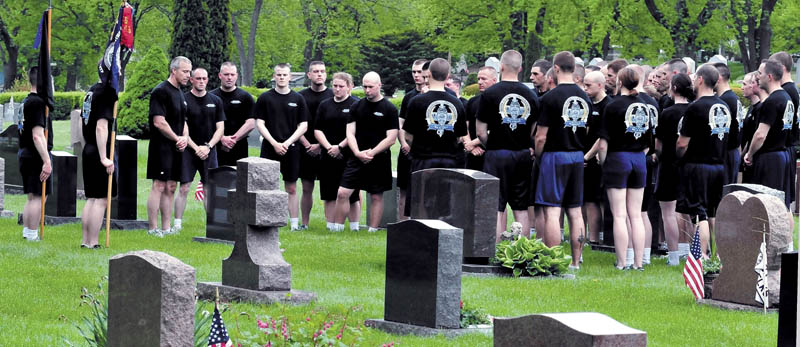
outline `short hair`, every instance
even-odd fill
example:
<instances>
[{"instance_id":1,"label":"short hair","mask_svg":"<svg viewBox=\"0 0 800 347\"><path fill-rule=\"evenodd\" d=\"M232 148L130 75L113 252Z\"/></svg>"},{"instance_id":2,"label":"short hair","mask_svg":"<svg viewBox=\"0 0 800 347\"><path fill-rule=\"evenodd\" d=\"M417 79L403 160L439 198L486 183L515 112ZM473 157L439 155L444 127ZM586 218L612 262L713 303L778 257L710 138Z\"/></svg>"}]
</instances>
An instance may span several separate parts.
<instances>
[{"instance_id":1,"label":"short hair","mask_svg":"<svg viewBox=\"0 0 800 347\"><path fill-rule=\"evenodd\" d=\"M223 62L220 66L220 72L223 68L227 67L231 67L235 69L237 69L237 67L233 62L227 61L225 62Z\"/></svg>"},{"instance_id":2,"label":"short hair","mask_svg":"<svg viewBox=\"0 0 800 347\"><path fill-rule=\"evenodd\" d=\"M638 94L638 91L636 91L636 88L639 84L640 75L636 70L630 67L624 67L618 72L617 77L622 86L630 91L634 95Z\"/></svg>"},{"instance_id":3,"label":"short hair","mask_svg":"<svg viewBox=\"0 0 800 347\"><path fill-rule=\"evenodd\" d=\"M190 77L194 77L195 73L200 70L205 71L208 75L208 71L205 68L199 67L196 68L191 71Z\"/></svg>"},{"instance_id":4,"label":"short hair","mask_svg":"<svg viewBox=\"0 0 800 347\"><path fill-rule=\"evenodd\" d=\"M429 70L430 68L430 64L431 62L426 60L422 65L422 70L425 71Z\"/></svg>"},{"instance_id":5,"label":"short hair","mask_svg":"<svg viewBox=\"0 0 800 347\"><path fill-rule=\"evenodd\" d=\"M590 65L585 67L585 70L589 72L600 71L601 69L602 68L596 65Z\"/></svg>"},{"instance_id":6,"label":"short hair","mask_svg":"<svg viewBox=\"0 0 800 347\"><path fill-rule=\"evenodd\" d=\"M730 70L728 66L724 63L718 62L713 64L713 65L717 70L719 74L719 78L720 76L726 82L730 80Z\"/></svg>"},{"instance_id":7,"label":"short hair","mask_svg":"<svg viewBox=\"0 0 800 347\"><path fill-rule=\"evenodd\" d=\"M353 87L354 85L353 79L351 74L344 72L337 72L333 74L332 79L332 80L336 80L337 79L345 81L346 83L349 87Z\"/></svg>"},{"instance_id":8,"label":"short hair","mask_svg":"<svg viewBox=\"0 0 800 347\"><path fill-rule=\"evenodd\" d=\"M578 77L582 82L585 76L585 70L584 66L580 65L575 65L575 70L574 68L573 75L574 77Z\"/></svg>"},{"instance_id":9,"label":"short hair","mask_svg":"<svg viewBox=\"0 0 800 347\"><path fill-rule=\"evenodd\" d=\"M781 51L777 53L775 53L768 58L779 62L785 68L787 72L791 72L793 66L793 62L791 56L787 53L785 51Z\"/></svg>"},{"instance_id":10,"label":"short hair","mask_svg":"<svg viewBox=\"0 0 800 347\"><path fill-rule=\"evenodd\" d=\"M546 71L545 75L545 79L550 78L553 80L554 84L556 84L558 83L557 76L556 76L553 68L552 67Z\"/></svg>"},{"instance_id":11,"label":"short hair","mask_svg":"<svg viewBox=\"0 0 800 347\"><path fill-rule=\"evenodd\" d=\"M689 75L684 73L679 73L672 76L671 83L671 87L673 90L673 92L690 100L694 99L694 93L691 79Z\"/></svg>"},{"instance_id":12,"label":"short hair","mask_svg":"<svg viewBox=\"0 0 800 347\"><path fill-rule=\"evenodd\" d=\"M695 75L703 78L704 85L710 88L714 88L719 78L719 73L713 65L709 64L704 64L697 69Z\"/></svg>"},{"instance_id":13,"label":"short hair","mask_svg":"<svg viewBox=\"0 0 800 347\"><path fill-rule=\"evenodd\" d=\"M628 66L628 62L624 59L619 58L609 63L607 67L608 69L613 71L618 74L622 69Z\"/></svg>"},{"instance_id":14,"label":"short hair","mask_svg":"<svg viewBox=\"0 0 800 347\"><path fill-rule=\"evenodd\" d=\"M454 84L455 83L461 85L462 83L462 79L459 77L455 75L451 75L450 74L449 79L452 80Z\"/></svg>"},{"instance_id":15,"label":"short hair","mask_svg":"<svg viewBox=\"0 0 800 347\"><path fill-rule=\"evenodd\" d=\"M549 61L544 59L540 59L536 61L535 61L532 67L534 67L539 68L542 73L546 73L552 66L553 64Z\"/></svg>"},{"instance_id":16,"label":"short hair","mask_svg":"<svg viewBox=\"0 0 800 347\"><path fill-rule=\"evenodd\" d=\"M768 59L765 63L764 72L768 75L772 75L776 81L780 81L783 77L783 70L784 66L778 61L773 59Z\"/></svg>"},{"instance_id":17,"label":"short hair","mask_svg":"<svg viewBox=\"0 0 800 347\"><path fill-rule=\"evenodd\" d=\"M306 72L311 72L311 67L317 65L321 65L325 66L325 63L322 61L311 61L308 66Z\"/></svg>"},{"instance_id":18,"label":"short hair","mask_svg":"<svg viewBox=\"0 0 800 347\"><path fill-rule=\"evenodd\" d=\"M688 66L685 61L679 58L674 58L667 62L668 67L670 72L687 73L688 73Z\"/></svg>"},{"instance_id":19,"label":"short hair","mask_svg":"<svg viewBox=\"0 0 800 347\"><path fill-rule=\"evenodd\" d=\"M30 83L32 86L36 86L38 82L38 78L39 68L38 66L34 66L29 69L28 74L28 79Z\"/></svg>"},{"instance_id":20,"label":"short hair","mask_svg":"<svg viewBox=\"0 0 800 347\"><path fill-rule=\"evenodd\" d=\"M288 63L280 63L276 65L275 66L273 70L282 69L287 69L291 70L291 65Z\"/></svg>"},{"instance_id":21,"label":"short hair","mask_svg":"<svg viewBox=\"0 0 800 347\"><path fill-rule=\"evenodd\" d=\"M567 51L561 51L554 56L553 61L553 65L558 66L561 71L565 73L570 73L574 72L576 64L575 63L575 57L571 52Z\"/></svg>"},{"instance_id":22,"label":"short hair","mask_svg":"<svg viewBox=\"0 0 800 347\"><path fill-rule=\"evenodd\" d=\"M513 70L517 70L521 68L522 64L522 55L518 51L514 50L506 50L501 56L501 64L510 68Z\"/></svg>"},{"instance_id":23,"label":"short hair","mask_svg":"<svg viewBox=\"0 0 800 347\"><path fill-rule=\"evenodd\" d=\"M186 63L190 65L191 65L191 61L187 58L183 56L175 56L171 61L169 66L170 72L179 69L181 63Z\"/></svg>"},{"instance_id":24,"label":"short hair","mask_svg":"<svg viewBox=\"0 0 800 347\"><path fill-rule=\"evenodd\" d=\"M743 80L744 81L751 80L755 78L756 77L757 71L752 71L754 72L750 72L744 75Z\"/></svg>"},{"instance_id":25,"label":"short hair","mask_svg":"<svg viewBox=\"0 0 800 347\"><path fill-rule=\"evenodd\" d=\"M491 72L496 74L497 72L497 70L492 66L484 66L480 68L478 72L481 72L487 70L491 70Z\"/></svg>"},{"instance_id":26,"label":"short hair","mask_svg":"<svg viewBox=\"0 0 800 347\"><path fill-rule=\"evenodd\" d=\"M446 81L450 71L450 63L446 60L442 58L436 58L430 62L430 70L431 78L437 81Z\"/></svg>"}]
</instances>

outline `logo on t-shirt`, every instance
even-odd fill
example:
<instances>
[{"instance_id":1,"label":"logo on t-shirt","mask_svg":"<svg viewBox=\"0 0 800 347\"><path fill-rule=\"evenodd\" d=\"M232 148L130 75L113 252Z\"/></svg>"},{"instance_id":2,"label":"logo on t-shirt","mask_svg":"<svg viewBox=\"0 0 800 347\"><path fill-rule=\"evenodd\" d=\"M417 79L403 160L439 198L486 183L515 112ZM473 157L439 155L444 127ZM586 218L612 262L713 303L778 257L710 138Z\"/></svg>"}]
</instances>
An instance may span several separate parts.
<instances>
[{"instance_id":1,"label":"logo on t-shirt","mask_svg":"<svg viewBox=\"0 0 800 347\"><path fill-rule=\"evenodd\" d=\"M91 104L93 96L93 93L94 92L90 91L85 94L83 101L82 112L81 116L84 124L85 125L87 125L89 120L89 116L91 111Z\"/></svg>"},{"instance_id":2,"label":"logo on t-shirt","mask_svg":"<svg viewBox=\"0 0 800 347\"><path fill-rule=\"evenodd\" d=\"M216 104L210 103L205 106L208 108L213 108L217 107L214 105Z\"/></svg>"},{"instance_id":3,"label":"logo on t-shirt","mask_svg":"<svg viewBox=\"0 0 800 347\"><path fill-rule=\"evenodd\" d=\"M293 102L291 102L287 104L289 105L287 106L293 107L297 107L297 104Z\"/></svg>"},{"instance_id":4,"label":"logo on t-shirt","mask_svg":"<svg viewBox=\"0 0 800 347\"><path fill-rule=\"evenodd\" d=\"M791 130L793 122L793 118L795 114L794 105L791 101L787 101L786 108L784 112L783 119L783 130Z\"/></svg>"},{"instance_id":5,"label":"logo on t-shirt","mask_svg":"<svg viewBox=\"0 0 800 347\"><path fill-rule=\"evenodd\" d=\"M656 106L650 104L646 104L650 121L650 127L653 135L654 134L656 133L656 129L658 125L658 119L659 115L658 110Z\"/></svg>"},{"instance_id":6,"label":"logo on t-shirt","mask_svg":"<svg viewBox=\"0 0 800 347\"><path fill-rule=\"evenodd\" d=\"M525 125L527 119L530 115L531 107L526 98L514 93L509 93L501 101L499 105L499 112L502 118L502 124L508 124L510 129L513 131L516 129L518 124Z\"/></svg>"},{"instance_id":7,"label":"logo on t-shirt","mask_svg":"<svg viewBox=\"0 0 800 347\"><path fill-rule=\"evenodd\" d=\"M682 129L683 121L684 118L682 116L679 120L677 130L677 135L680 136L680 133Z\"/></svg>"},{"instance_id":8,"label":"logo on t-shirt","mask_svg":"<svg viewBox=\"0 0 800 347\"><path fill-rule=\"evenodd\" d=\"M444 100L437 100L429 105L426 111L426 120L428 124L427 130L435 130L438 136L442 137L445 131L454 132L454 125L458 117L457 110L453 104Z\"/></svg>"},{"instance_id":9,"label":"logo on t-shirt","mask_svg":"<svg viewBox=\"0 0 800 347\"><path fill-rule=\"evenodd\" d=\"M720 140L724 139L725 134L729 133L730 130L731 118L730 112L727 106L722 104L714 104L709 111L709 125L711 129L711 135L717 135Z\"/></svg>"},{"instance_id":10,"label":"logo on t-shirt","mask_svg":"<svg viewBox=\"0 0 800 347\"><path fill-rule=\"evenodd\" d=\"M589 105L584 99L576 96L570 96L564 103L562 109L562 118L564 121L564 128L572 128L573 133L576 133L578 127L585 128L589 113Z\"/></svg>"},{"instance_id":11,"label":"logo on t-shirt","mask_svg":"<svg viewBox=\"0 0 800 347\"><path fill-rule=\"evenodd\" d=\"M743 123L746 112L746 111L741 102L737 97L737 117L736 117L738 124L738 128L741 130L743 127Z\"/></svg>"},{"instance_id":12,"label":"logo on t-shirt","mask_svg":"<svg viewBox=\"0 0 800 347\"><path fill-rule=\"evenodd\" d=\"M384 116L385 115L381 112L374 112L374 115L380 117Z\"/></svg>"},{"instance_id":13,"label":"logo on t-shirt","mask_svg":"<svg viewBox=\"0 0 800 347\"><path fill-rule=\"evenodd\" d=\"M350 111L349 107L348 109L344 109L343 108L342 113L349 113Z\"/></svg>"},{"instance_id":14,"label":"logo on t-shirt","mask_svg":"<svg viewBox=\"0 0 800 347\"><path fill-rule=\"evenodd\" d=\"M233 99L235 100L231 100L230 103L233 104L241 104L241 101L239 100Z\"/></svg>"},{"instance_id":15,"label":"logo on t-shirt","mask_svg":"<svg viewBox=\"0 0 800 347\"><path fill-rule=\"evenodd\" d=\"M626 133L632 133L635 139L639 139L649 128L649 114L646 104L636 102L629 105L626 112L624 121L626 128Z\"/></svg>"}]
</instances>

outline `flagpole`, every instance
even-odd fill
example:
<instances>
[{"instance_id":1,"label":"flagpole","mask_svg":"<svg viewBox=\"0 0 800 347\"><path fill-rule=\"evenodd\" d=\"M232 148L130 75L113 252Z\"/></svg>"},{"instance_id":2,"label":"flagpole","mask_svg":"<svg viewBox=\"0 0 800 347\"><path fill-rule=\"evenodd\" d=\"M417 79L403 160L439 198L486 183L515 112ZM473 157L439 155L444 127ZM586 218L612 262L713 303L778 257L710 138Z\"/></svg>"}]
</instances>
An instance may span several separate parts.
<instances>
[{"instance_id":1,"label":"flagpole","mask_svg":"<svg viewBox=\"0 0 800 347\"><path fill-rule=\"evenodd\" d=\"M110 247L110 231L111 209L112 190L113 174L113 170L112 173L108 175L107 196L106 211L106 235L105 244L106 248ZM113 109L113 117L111 129L111 138L109 158L113 164L115 155L116 120L117 116L118 105L118 101L115 101Z\"/></svg>"},{"instance_id":2,"label":"flagpole","mask_svg":"<svg viewBox=\"0 0 800 347\"><path fill-rule=\"evenodd\" d=\"M39 239L42 240L44 231L45 219L46 186L47 179L42 181L41 203L40 222L40 226ZM50 49L51 27L51 21L52 7L51 2L49 2L47 18L47 41L48 63L49 64ZM49 136L48 131L49 109L46 105L45 110L45 119L44 134L45 146L47 146ZM51 163L51 175L52 173L52 161Z\"/></svg>"}]
</instances>

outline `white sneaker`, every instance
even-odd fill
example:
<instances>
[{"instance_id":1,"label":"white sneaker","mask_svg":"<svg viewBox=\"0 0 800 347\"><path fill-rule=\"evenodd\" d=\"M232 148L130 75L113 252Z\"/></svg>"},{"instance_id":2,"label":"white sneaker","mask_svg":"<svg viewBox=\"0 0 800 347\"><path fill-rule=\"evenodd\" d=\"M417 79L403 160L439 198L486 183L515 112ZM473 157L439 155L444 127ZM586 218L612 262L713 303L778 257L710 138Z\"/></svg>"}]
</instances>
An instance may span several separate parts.
<instances>
[{"instance_id":1,"label":"white sneaker","mask_svg":"<svg viewBox=\"0 0 800 347\"><path fill-rule=\"evenodd\" d=\"M41 241L41 239L39 237L38 232L30 234L24 238L27 240L28 241Z\"/></svg>"},{"instance_id":2,"label":"white sneaker","mask_svg":"<svg viewBox=\"0 0 800 347\"><path fill-rule=\"evenodd\" d=\"M377 232L380 229L376 228L370 227L368 228L368 232L373 233Z\"/></svg>"},{"instance_id":3,"label":"white sneaker","mask_svg":"<svg viewBox=\"0 0 800 347\"><path fill-rule=\"evenodd\" d=\"M161 238L165 237L161 230L157 229L152 229L147 231L147 234L150 235Z\"/></svg>"},{"instance_id":4,"label":"white sneaker","mask_svg":"<svg viewBox=\"0 0 800 347\"><path fill-rule=\"evenodd\" d=\"M173 227L170 228L166 230L161 230L162 235L176 235L180 233L180 228L177 228L173 226Z\"/></svg>"}]
</instances>

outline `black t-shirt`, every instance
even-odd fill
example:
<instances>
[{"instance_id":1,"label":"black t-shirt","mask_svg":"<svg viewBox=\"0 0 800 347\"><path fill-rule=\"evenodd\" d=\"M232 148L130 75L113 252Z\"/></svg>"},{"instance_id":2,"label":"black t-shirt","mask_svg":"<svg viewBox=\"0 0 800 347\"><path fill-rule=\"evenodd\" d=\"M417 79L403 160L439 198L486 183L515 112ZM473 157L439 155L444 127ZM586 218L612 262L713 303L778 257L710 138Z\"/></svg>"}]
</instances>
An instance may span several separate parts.
<instances>
[{"instance_id":1,"label":"black t-shirt","mask_svg":"<svg viewBox=\"0 0 800 347\"><path fill-rule=\"evenodd\" d=\"M224 130L224 135L229 136L234 135L244 124L249 119L254 118L253 113L254 100L252 95L238 87L229 93L218 88L209 92L222 100L225 117ZM239 141L236 145L246 142Z\"/></svg>"},{"instance_id":2,"label":"black t-shirt","mask_svg":"<svg viewBox=\"0 0 800 347\"><path fill-rule=\"evenodd\" d=\"M502 81L485 90L482 94L476 119L487 124L488 133L488 140L486 146L488 150L506 149L511 150L523 150L531 147L531 129L538 120L538 101L530 88L519 82Z\"/></svg>"},{"instance_id":3,"label":"black t-shirt","mask_svg":"<svg viewBox=\"0 0 800 347\"><path fill-rule=\"evenodd\" d=\"M787 138L787 146L800 145L800 130L798 122L798 118L800 115L800 95L798 91L797 87L794 82L787 82L782 84L782 88L787 92L794 106L795 114L792 125L792 129L790 134Z\"/></svg>"},{"instance_id":4,"label":"black t-shirt","mask_svg":"<svg viewBox=\"0 0 800 347\"><path fill-rule=\"evenodd\" d=\"M690 138L690 142L682 159L683 162L713 164L722 164L727 150L726 143L729 133L732 115L726 103L715 95L700 97L689 105L680 124L679 135Z\"/></svg>"},{"instance_id":5,"label":"black t-shirt","mask_svg":"<svg viewBox=\"0 0 800 347\"><path fill-rule=\"evenodd\" d=\"M758 126L758 115L761 104L759 100L759 102L750 106L748 110L747 115L743 121L743 126L741 130L742 139L741 141L743 148L748 148L752 140L754 134Z\"/></svg>"},{"instance_id":6,"label":"black t-shirt","mask_svg":"<svg viewBox=\"0 0 800 347\"><path fill-rule=\"evenodd\" d=\"M350 117L350 107L360 99L351 96L340 102L336 102L334 98L327 99L320 104L317 110L316 121L316 130L320 130L324 133L326 138L331 145L336 145L346 138L346 127ZM342 148L343 151L348 148Z\"/></svg>"},{"instance_id":7,"label":"black t-shirt","mask_svg":"<svg viewBox=\"0 0 800 347\"><path fill-rule=\"evenodd\" d=\"M178 136L182 136L186 119L187 105L182 91L167 81L163 81L158 86L154 88L151 94L149 106L149 123L151 131L151 143L159 144L171 148L172 141L167 139L154 124L154 116L163 116L173 132Z\"/></svg>"},{"instance_id":8,"label":"black t-shirt","mask_svg":"<svg viewBox=\"0 0 800 347\"><path fill-rule=\"evenodd\" d=\"M663 110L674 105L674 101L667 93L660 98L658 102L659 106L659 109L663 111Z\"/></svg>"},{"instance_id":9,"label":"black t-shirt","mask_svg":"<svg viewBox=\"0 0 800 347\"><path fill-rule=\"evenodd\" d=\"M598 137L605 139L608 143L608 152L635 152L642 151L649 146L651 134L649 130L649 117L647 104L643 103L641 99L635 95L621 95L613 98L608 104L603 112L602 125Z\"/></svg>"},{"instance_id":10,"label":"black t-shirt","mask_svg":"<svg viewBox=\"0 0 800 347\"><path fill-rule=\"evenodd\" d=\"M741 102L736 94L732 90L728 90L719 96L726 104L728 106L731 116L730 134L729 134L727 142L727 149L730 150L738 148L740 144L740 131L742 127L742 123L741 122L744 116L742 109Z\"/></svg>"},{"instance_id":11,"label":"black t-shirt","mask_svg":"<svg viewBox=\"0 0 800 347\"><path fill-rule=\"evenodd\" d=\"M469 99L465 107L466 115L465 119L468 124L468 131L470 139L474 139L477 138L476 125L476 116L478 111L480 99L480 94Z\"/></svg>"},{"instance_id":12,"label":"black t-shirt","mask_svg":"<svg viewBox=\"0 0 800 347\"><path fill-rule=\"evenodd\" d=\"M106 119L108 123L107 129L106 152L110 151L110 146L112 127L114 123L113 114L113 109L115 101L117 101L117 93L111 88L104 88L102 84L98 83L89 88L84 98L82 111L83 129L83 137L87 145L97 146L96 129L98 120L102 119Z\"/></svg>"},{"instance_id":13,"label":"black t-shirt","mask_svg":"<svg viewBox=\"0 0 800 347\"><path fill-rule=\"evenodd\" d=\"M589 118L592 112L592 102L581 88L574 84L559 84L540 99L541 107L538 125L548 127L546 140L543 151L550 152L584 151L587 146L591 146L587 141L587 129Z\"/></svg>"},{"instance_id":14,"label":"black t-shirt","mask_svg":"<svg viewBox=\"0 0 800 347\"><path fill-rule=\"evenodd\" d=\"M676 161L676 144L678 137L678 131L679 124L684 116L689 106L688 102L680 104L675 104L663 110L660 115L659 124L655 136L662 144L659 160L666 163L670 163Z\"/></svg>"},{"instance_id":15,"label":"black t-shirt","mask_svg":"<svg viewBox=\"0 0 800 347\"><path fill-rule=\"evenodd\" d=\"M47 147L48 151L52 150L53 144L52 117L46 117L45 113L46 103L37 93L29 93L23 102L23 121L20 128L20 138L19 142L20 152L20 156L25 157L39 157L38 153L35 147L32 136L32 131L35 126L43 127L47 126L48 134L48 142Z\"/></svg>"},{"instance_id":16,"label":"black t-shirt","mask_svg":"<svg viewBox=\"0 0 800 347\"><path fill-rule=\"evenodd\" d=\"M193 142L199 146L208 143L211 139L216 130L216 123L225 121L226 117L223 104L221 99L213 94L207 93L201 97L196 96L190 92L186 92L185 97L188 105L187 122L189 129L189 135Z\"/></svg>"},{"instance_id":17,"label":"black t-shirt","mask_svg":"<svg viewBox=\"0 0 800 347\"><path fill-rule=\"evenodd\" d=\"M759 150L759 153L764 153L782 150L786 149L787 138L791 130L795 113L791 101L789 94L783 89L778 89L769 95L760 105L758 122L770 125L770 129L762 146Z\"/></svg>"},{"instance_id":18,"label":"black t-shirt","mask_svg":"<svg viewBox=\"0 0 800 347\"><path fill-rule=\"evenodd\" d=\"M593 104L591 113L587 122L587 131L584 149L584 153L588 152L597 140L602 127L603 114L607 105L611 100L607 95L599 102Z\"/></svg>"},{"instance_id":19,"label":"black t-shirt","mask_svg":"<svg viewBox=\"0 0 800 347\"><path fill-rule=\"evenodd\" d=\"M321 92L317 92L309 88L305 88L298 93L304 97L309 114L308 129L305 136L308 141L313 144L317 143L317 139L313 136L314 132L316 120L317 110L320 104L325 100L334 97L333 91L329 88L327 88Z\"/></svg>"},{"instance_id":20,"label":"black t-shirt","mask_svg":"<svg viewBox=\"0 0 800 347\"><path fill-rule=\"evenodd\" d=\"M272 89L261 94L257 100L254 111L255 118L265 120L265 125L270 134L277 142L281 143L287 140L297 129L298 125L302 122L308 122L309 118L308 109L303 98L299 93L292 91L286 94L281 94Z\"/></svg>"},{"instance_id":21,"label":"black t-shirt","mask_svg":"<svg viewBox=\"0 0 800 347\"><path fill-rule=\"evenodd\" d=\"M386 132L390 130L399 128L398 112L396 107L390 102L386 98L382 98L379 102L372 102L366 99L359 100L350 107L350 117L349 122L356 122L356 140L359 150L365 150L376 147L382 140L386 138Z\"/></svg>"},{"instance_id":22,"label":"black t-shirt","mask_svg":"<svg viewBox=\"0 0 800 347\"><path fill-rule=\"evenodd\" d=\"M401 103L400 113L399 114L399 118L406 119L406 115L408 110L408 104L412 98L419 94L419 92L416 88L410 90L406 92Z\"/></svg>"},{"instance_id":23,"label":"black t-shirt","mask_svg":"<svg viewBox=\"0 0 800 347\"><path fill-rule=\"evenodd\" d=\"M410 101L403 129L407 133L413 135L413 141L411 147L411 152L415 158L446 157L455 158L459 152L463 151L459 145L458 139L467 134L465 114L466 112L460 100L444 91L428 91L427 93L418 95Z\"/></svg>"}]
</instances>

